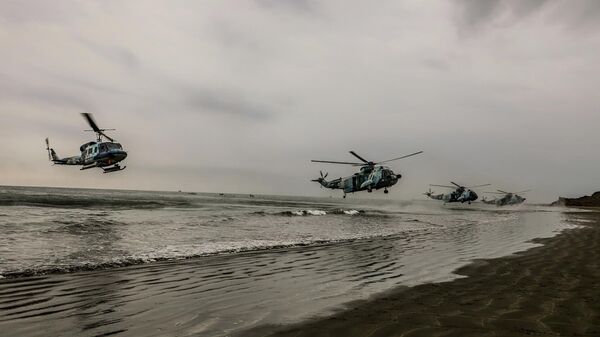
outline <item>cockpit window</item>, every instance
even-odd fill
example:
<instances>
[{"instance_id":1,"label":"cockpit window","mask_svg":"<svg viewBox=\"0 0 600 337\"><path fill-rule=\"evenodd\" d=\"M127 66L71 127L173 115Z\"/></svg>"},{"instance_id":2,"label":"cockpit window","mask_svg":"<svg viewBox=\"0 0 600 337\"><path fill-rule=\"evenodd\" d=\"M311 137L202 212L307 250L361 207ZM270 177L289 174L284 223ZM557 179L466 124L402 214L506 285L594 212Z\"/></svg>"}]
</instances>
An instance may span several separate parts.
<instances>
[{"instance_id":1,"label":"cockpit window","mask_svg":"<svg viewBox=\"0 0 600 337\"><path fill-rule=\"evenodd\" d=\"M122 148L121 144L117 143L106 143L108 150L121 150Z\"/></svg>"}]
</instances>

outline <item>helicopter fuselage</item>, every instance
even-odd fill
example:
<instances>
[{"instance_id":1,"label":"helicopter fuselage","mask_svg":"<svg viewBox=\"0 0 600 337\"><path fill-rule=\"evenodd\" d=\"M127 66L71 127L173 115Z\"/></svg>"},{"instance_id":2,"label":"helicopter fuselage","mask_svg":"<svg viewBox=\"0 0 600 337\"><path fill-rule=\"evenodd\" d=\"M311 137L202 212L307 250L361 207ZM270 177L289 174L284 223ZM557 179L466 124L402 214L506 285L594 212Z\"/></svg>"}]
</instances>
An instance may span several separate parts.
<instances>
[{"instance_id":1,"label":"helicopter fuselage","mask_svg":"<svg viewBox=\"0 0 600 337\"><path fill-rule=\"evenodd\" d=\"M522 203L526 201L526 198L520 196L516 194L510 193L508 193L502 197L491 200L482 200L484 203L489 204L494 204L497 206L517 205Z\"/></svg>"},{"instance_id":2,"label":"helicopter fuselage","mask_svg":"<svg viewBox=\"0 0 600 337\"><path fill-rule=\"evenodd\" d=\"M386 189L387 194L387 188L396 184L401 177L402 176L394 173L390 168L383 166L363 166L359 172L349 176L328 181L323 178L317 179L317 180L323 187L333 189L339 189L343 190L344 194L348 193L352 193L360 191L366 191L370 192L373 190Z\"/></svg>"},{"instance_id":3,"label":"helicopter fuselage","mask_svg":"<svg viewBox=\"0 0 600 337\"><path fill-rule=\"evenodd\" d=\"M90 167L105 167L113 165L123 160L127 157L127 153L122 148L121 144L113 142L89 142L80 147L81 152L82 164L85 168Z\"/></svg>"},{"instance_id":4,"label":"helicopter fuselage","mask_svg":"<svg viewBox=\"0 0 600 337\"><path fill-rule=\"evenodd\" d=\"M58 157L54 149L49 148L51 160L54 164L63 165L82 165L82 170L97 167L105 169L105 172L110 172L122 169L117 164L127 157L127 152L123 150L121 144L113 142L93 142L93 141L82 145L80 148L81 154L78 156L63 158Z\"/></svg>"},{"instance_id":5,"label":"helicopter fuselage","mask_svg":"<svg viewBox=\"0 0 600 337\"><path fill-rule=\"evenodd\" d=\"M333 189L343 189L345 199L347 193L351 193L365 190L369 192L384 188L384 193L388 193L387 188L396 184L401 177L401 174L395 174L389 167L380 165L381 164L414 156L422 153L424 151L420 151L403 156L387 160L376 162L367 160L353 151L348 152L361 162L334 161L326 160L311 160L312 162L358 166L360 167L360 171L351 176L343 177L329 181L325 180L327 174L323 175L322 171L320 171L322 177L311 180L320 183L322 187Z\"/></svg>"},{"instance_id":6,"label":"helicopter fuselage","mask_svg":"<svg viewBox=\"0 0 600 337\"><path fill-rule=\"evenodd\" d=\"M455 202L466 203L464 202L470 203L478 199L478 195L473 191L469 189L459 188L450 193L446 194L434 194L430 192L424 194L431 199L444 201L444 203L457 203Z\"/></svg>"}]
</instances>

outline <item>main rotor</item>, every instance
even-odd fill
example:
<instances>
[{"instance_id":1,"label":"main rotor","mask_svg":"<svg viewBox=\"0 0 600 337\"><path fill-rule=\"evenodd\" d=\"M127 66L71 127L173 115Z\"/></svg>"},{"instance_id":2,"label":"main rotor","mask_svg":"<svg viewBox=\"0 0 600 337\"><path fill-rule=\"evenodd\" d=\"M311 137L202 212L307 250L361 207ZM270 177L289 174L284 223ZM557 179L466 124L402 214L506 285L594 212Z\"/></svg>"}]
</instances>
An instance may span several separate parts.
<instances>
[{"instance_id":1,"label":"main rotor","mask_svg":"<svg viewBox=\"0 0 600 337\"><path fill-rule=\"evenodd\" d=\"M100 129L93 118L93 115L90 113L81 113L81 114L86 120L92 129L93 130L83 130L86 131L92 131L96 133L97 142L102 142L102 136L111 142L114 142L114 139L108 136L103 132L106 131L112 131L116 129Z\"/></svg>"},{"instance_id":2,"label":"main rotor","mask_svg":"<svg viewBox=\"0 0 600 337\"><path fill-rule=\"evenodd\" d=\"M430 186L441 187L449 188L454 189L469 189L487 186L490 186L490 184L477 185L473 186L463 186L458 184L454 182L450 182L455 186L430 184Z\"/></svg>"},{"instance_id":3,"label":"main rotor","mask_svg":"<svg viewBox=\"0 0 600 337\"><path fill-rule=\"evenodd\" d=\"M376 165L378 165L405 158L409 157L423 153L423 151L419 151L411 154L395 158L383 161L377 162L370 161L365 159L353 151L348 152L361 161L362 162L345 162L339 161L317 160L311 160L311 162L327 163L334 164L340 164L356 166L360 166L373 168Z\"/></svg>"},{"instance_id":4,"label":"main rotor","mask_svg":"<svg viewBox=\"0 0 600 337\"><path fill-rule=\"evenodd\" d=\"M483 192L486 193L491 194L508 195L517 195L532 191L530 189L517 192L508 192L503 190L499 190L498 188L497 192Z\"/></svg>"}]
</instances>

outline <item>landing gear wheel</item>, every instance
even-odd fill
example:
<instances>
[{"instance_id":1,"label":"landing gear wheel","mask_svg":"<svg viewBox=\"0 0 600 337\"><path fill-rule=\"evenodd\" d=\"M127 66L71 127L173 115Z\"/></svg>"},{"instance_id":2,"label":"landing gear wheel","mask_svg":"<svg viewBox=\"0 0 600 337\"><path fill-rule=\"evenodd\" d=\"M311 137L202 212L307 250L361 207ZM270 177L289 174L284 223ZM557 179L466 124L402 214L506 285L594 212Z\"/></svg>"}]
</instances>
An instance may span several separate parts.
<instances>
[{"instance_id":1,"label":"landing gear wheel","mask_svg":"<svg viewBox=\"0 0 600 337\"><path fill-rule=\"evenodd\" d=\"M368 193L372 193L372 189L368 189Z\"/></svg>"},{"instance_id":2,"label":"landing gear wheel","mask_svg":"<svg viewBox=\"0 0 600 337\"><path fill-rule=\"evenodd\" d=\"M343 196L344 200L346 198L346 194L344 194Z\"/></svg>"},{"instance_id":3,"label":"landing gear wheel","mask_svg":"<svg viewBox=\"0 0 600 337\"><path fill-rule=\"evenodd\" d=\"M388 194L390 192L386 189L384 189L384 194Z\"/></svg>"}]
</instances>

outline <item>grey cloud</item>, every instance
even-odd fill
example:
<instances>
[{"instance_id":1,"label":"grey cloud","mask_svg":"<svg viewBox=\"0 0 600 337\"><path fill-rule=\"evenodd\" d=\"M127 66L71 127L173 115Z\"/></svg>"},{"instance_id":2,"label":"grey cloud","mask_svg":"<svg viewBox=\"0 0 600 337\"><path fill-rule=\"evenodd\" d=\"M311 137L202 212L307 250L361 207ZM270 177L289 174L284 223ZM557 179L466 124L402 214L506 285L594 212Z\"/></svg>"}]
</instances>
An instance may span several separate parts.
<instances>
[{"instance_id":1,"label":"grey cloud","mask_svg":"<svg viewBox=\"0 0 600 337\"><path fill-rule=\"evenodd\" d=\"M293 10L304 12L310 12L314 10L315 6L314 2L307 0L255 0L255 2L261 6L268 8L278 9Z\"/></svg>"},{"instance_id":2,"label":"grey cloud","mask_svg":"<svg viewBox=\"0 0 600 337\"><path fill-rule=\"evenodd\" d=\"M471 31L477 31L482 29L498 20L504 20L504 23L514 23L542 12L546 15L545 20L548 24L563 24L570 28L580 28L589 25L597 25L600 18L600 1L594 0L522 0L518 1L506 0L456 0L459 12L459 26L463 29Z\"/></svg>"},{"instance_id":3,"label":"grey cloud","mask_svg":"<svg viewBox=\"0 0 600 337\"><path fill-rule=\"evenodd\" d=\"M197 90L187 96L186 100L188 107L192 110L216 113L222 113L252 119L263 120L268 118L273 115L269 108L260 104L247 99L241 95L230 91L222 91L203 89L205 90Z\"/></svg>"},{"instance_id":4,"label":"grey cloud","mask_svg":"<svg viewBox=\"0 0 600 337\"><path fill-rule=\"evenodd\" d=\"M427 67L435 70L442 71L446 70L449 68L449 64L443 60L439 58L426 58L421 62Z\"/></svg>"},{"instance_id":5,"label":"grey cloud","mask_svg":"<svg viewBox=\"0 0 600 337\"><path fill-rule=\"evenodd\" d=\"M493 21L494 19L503 14L509 13L513 19L520 19L540 9L548 0L523 0L519 1L501 0L457 0L461 13L461 22L471 28L478 28Z\"/></svg>"},{"instance_id":6,"label":"grey cloud","mask_svg":"<svg viewBox=\"0 0 600 337\"><path fill-rule=\"evenodd\" d=\"M72 91L64 90L58 86L27 85L14 80L9 77L0 75L0 97L10 98L14 99L16 98L23 102L30 103L35 103L41 106L49 106L63 108L70 108L81 111L94 111L95 104L81 93L74 95Z\"/></svg>"},{"instance_id":7,"label":"grey cloud","mask_svg":"<svg viewBox=\"0 0 600 337\"><path fill-rule=\"evenodd\" d=\"M132 52L124 47L113 45L104 45L87 40L83 38L78 38L79 42L88 49L98 55L108 60L113 63L116 63L127 68L134 69L140 67L140 61L138 57Z\"/></svg>"},{"instance_id":8,"label":"grey cloud","mask_svg":"<svg viewBox=\"0 0 600 337\"><path fill-rule=\"evenodd\" d=\"M21 97L27 101L30 100L38 101L36 102L64 108L70 108L81 111L96 111L95 104L80 95L76 96L69 92L58 91L48 88L37 88L27 92L22 92Z\"/></svg>"},{"instance_id":9,"label":"grey cloud","mask_svg":"<svg viewBox=\"0 0 600 337\"><path fill-rule=\"evenodd\" d=\"M0 2L0 19L11 23L22 24L46 22L64 22L76 18L81 18L86 13L79 7L77 3L60 1L29 1L31 2L16 0L5 0Z\"/></svg>"}]
</instances>

